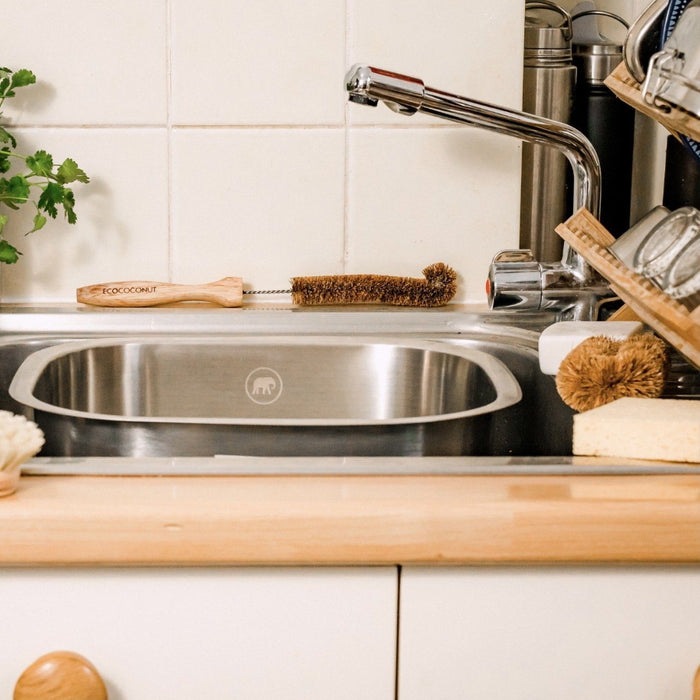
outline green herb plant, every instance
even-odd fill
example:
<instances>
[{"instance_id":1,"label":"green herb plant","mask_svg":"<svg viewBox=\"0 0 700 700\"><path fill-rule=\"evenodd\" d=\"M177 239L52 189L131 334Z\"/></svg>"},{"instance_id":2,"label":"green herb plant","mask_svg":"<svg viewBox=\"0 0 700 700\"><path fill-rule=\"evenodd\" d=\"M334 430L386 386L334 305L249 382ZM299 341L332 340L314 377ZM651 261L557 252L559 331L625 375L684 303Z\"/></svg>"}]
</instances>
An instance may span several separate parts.
<instances>
[{"instance_id":1,"label":"green herb plant","mask_svg":"<svg viewBox=\"0 0 700 700\"><path fill-rule=\"evenodd\" d=\"M73 159L67 158L61 163L56 165L51 154L42 149L28 156L16 152L17 141L0 122L0 202L0 263L16 263L22 253L4 238L3 230L8 221L8 215L1 213L4 207L17 211L24 205L32 204L36 210L32 228L25 235L40 230L47 223L47 216L56 219L60 206L68 223L73 224L78 220L74 210L75 200L74 193L68 185L74 182L89 183L89 178ZM2 118L2 107L6 99L14 97L16 89L36 83L36 76L28 69L11 70L0 66L0 118ZM19 166L19 172L7 176L13 166Z\"/></svg>"}]
</instances>

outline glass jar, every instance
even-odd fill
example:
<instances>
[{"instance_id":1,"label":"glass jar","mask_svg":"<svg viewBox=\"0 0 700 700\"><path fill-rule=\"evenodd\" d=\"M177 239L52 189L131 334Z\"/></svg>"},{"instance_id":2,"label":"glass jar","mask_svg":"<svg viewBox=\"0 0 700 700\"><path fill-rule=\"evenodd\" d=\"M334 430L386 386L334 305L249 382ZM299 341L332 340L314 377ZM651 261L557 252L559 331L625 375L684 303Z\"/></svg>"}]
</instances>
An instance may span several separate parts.
<instances>
[{"instance_id":1,"label":"glass jar","mask_svg":"<svg viewBox=\"0 0 700 700\"><path fill-rule=\"evenodd\" d=\"M686 246L700 237L700 211L692 207L683 207L673 212L660 221L649 233L640 244L635 253L633 267L634 271L648 278L664 289L666 282L666 278L671 268L678 260Z\"/></svg>"}]
</instances>

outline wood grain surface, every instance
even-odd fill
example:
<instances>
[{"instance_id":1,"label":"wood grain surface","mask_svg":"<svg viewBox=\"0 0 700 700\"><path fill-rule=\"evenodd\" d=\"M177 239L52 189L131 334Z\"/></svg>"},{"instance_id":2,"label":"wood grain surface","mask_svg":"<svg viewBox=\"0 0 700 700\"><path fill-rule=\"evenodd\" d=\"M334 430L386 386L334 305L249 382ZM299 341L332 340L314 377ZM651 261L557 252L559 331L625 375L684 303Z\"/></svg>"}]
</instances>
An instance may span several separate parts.
<instances>
[{"instance_id":1,"label":"wood grain surface","mask_svg":"<svg viewBox=\"0 0 700 700\"><path fill-rule=\"evenodd\" d=\"M47 654L39 658L24 671L18 680L13 693L13 700L107 700L108 696L105 685L100 675L90 661L81 655L70 651L56 651Z\"/></svg>"},{"instance_id":2,"label":"wood grain surface","mask_svg":"<svg viewBox=\"0 0 700 700\"><path fill-rule=\"evenodd\" d=\"M700 562L700 474L605 476L269 476L149 477L47 476L23 477L15 494L0 500L0 565L18 565L317 564L627 562Z\"/></svg>"},{"instance_id":3,"label":"wood grain surface","mask_svg":"<svg viewBox=\"0 0 700 700\"><path fill-rule=\"evenodd\" d=\"M616 240L588 210L582 208L566 221L556 227L557 233L604 277L610 282L611 287L641 320L645 322L696 365L700 368L700 306L691 312L680 303L666 294L647 278L634 272L612 254L608 248Z\"/></svg>"},{"instance_id":4,"label":"wood grain surface","mask_svg":"<svg viewBox=\"0 0 700 700\"><path fill-rule=\"evenodd\" d=\"M661 124L670 132L675 135L684 134L696 140L700 139L700 119L691 113L668 104L666 110L645 101L641 91L641 87L628 72L625 63L621 62L605 80L605 85L621 99L637 110Z\"/></svg>"}]
</instances>

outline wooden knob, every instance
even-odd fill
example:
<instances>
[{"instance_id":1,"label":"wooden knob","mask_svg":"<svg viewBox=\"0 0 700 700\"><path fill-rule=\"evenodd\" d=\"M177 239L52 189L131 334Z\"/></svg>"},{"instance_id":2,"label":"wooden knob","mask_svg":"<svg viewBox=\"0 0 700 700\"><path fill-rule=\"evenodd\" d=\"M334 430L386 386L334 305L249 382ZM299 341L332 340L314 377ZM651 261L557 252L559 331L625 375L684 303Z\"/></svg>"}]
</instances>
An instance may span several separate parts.
<instances>
[{"instance_id":1,"label":"wooden knob","mask_svg":"<svg viewBox=\"0 0 700 700\"><path fill-rule=\"evenodd\" d=\"M104 682L91 662L79 654L68 651L55 651L40 657L23 672L15 686L13 700L109 700Z\"/></svg>"},{"instance_id":2,"label":"wooden knob","mask_svg":"<svg viewBox=\"0 0 700 700\"><path fill-rule=\"evenodd\" d=\"M692 700L700 700L700 665L696 671L693 683L693 691Z\"/></svg>"}]
</instances>

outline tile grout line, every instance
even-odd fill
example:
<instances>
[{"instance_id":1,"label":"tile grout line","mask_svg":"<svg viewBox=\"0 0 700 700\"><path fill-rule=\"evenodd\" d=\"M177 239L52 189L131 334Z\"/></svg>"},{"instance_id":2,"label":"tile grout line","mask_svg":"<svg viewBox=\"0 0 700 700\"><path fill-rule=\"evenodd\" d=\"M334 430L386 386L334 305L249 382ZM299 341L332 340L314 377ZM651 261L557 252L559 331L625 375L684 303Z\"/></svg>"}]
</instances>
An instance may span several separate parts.
<instances>
[{"instance_id":1,"label":"tile grout line","mask_svg":"<svg viewBox=\"0 0 700 700\"><path fill-rule=\"evenodd\" d=\"M344 142L343 167L343 210L342 233L341 241L342 247L341 253L342 257L342 272L347 273L349 253L349 201L350 195L349 191L350 169L350 131L348 127L348 103L346 99L343 108ZM350 45L350 19L349 0L345 0L344 7L345 28L344 35L344 62L347 67L349 61Z\"/></svg>"},{"instance_id":2,"label":"tile grout line","mask_svg":"<svg viewBox=\"0 0 700 700\"><path fill-rule=\"evenodd\" d=\"M401 632L401 600L403 567L400 563L396 568L397 578L396 606L395 645L394 685L394 700L399 700L400 694L400 658L401 640L400 636Z\"/></svg>"},{"instance_id":3,"label":"tile grout line","mask_svg":"<svg viewBox=\"0 0 700 700\"><path fill-rule=\"evenodd\" d=\"M259 124L178 124L169 119L160 124L122 123L74 124L25 124L13 128L17 131L44 130L54 129L59 130L131 130L135 129L144 130L151 130L168 129L173 131L202 130L220 131L227 130L308 130L312 129L323 130L413 130L429 131L452 130L464 130L469 127L457 123L447 124L429 124L355 123L351 124L345 117L343 122L335 123ZM344 109L350 109L347 104Z\"/></svg>"},{"instance_id":4,"label":"tile grout line","mask_svg":"<svg viewBox=\"0 0 700 700\"><path fill-rule=\"evenodd\" d=\"M174 218L173 205L173 166L172 143L173 130L172 117L172 97L173 93L172 78L172 40L173 36L172 17L172 5L171 0L165 0L166 24L166 45L165 49L166 75L166 175L167 182L166 187L167 206L166 219L167 243L167 271L168 281L173 282L174 262L173 223Z\"/></svg>"}]
</instances>

